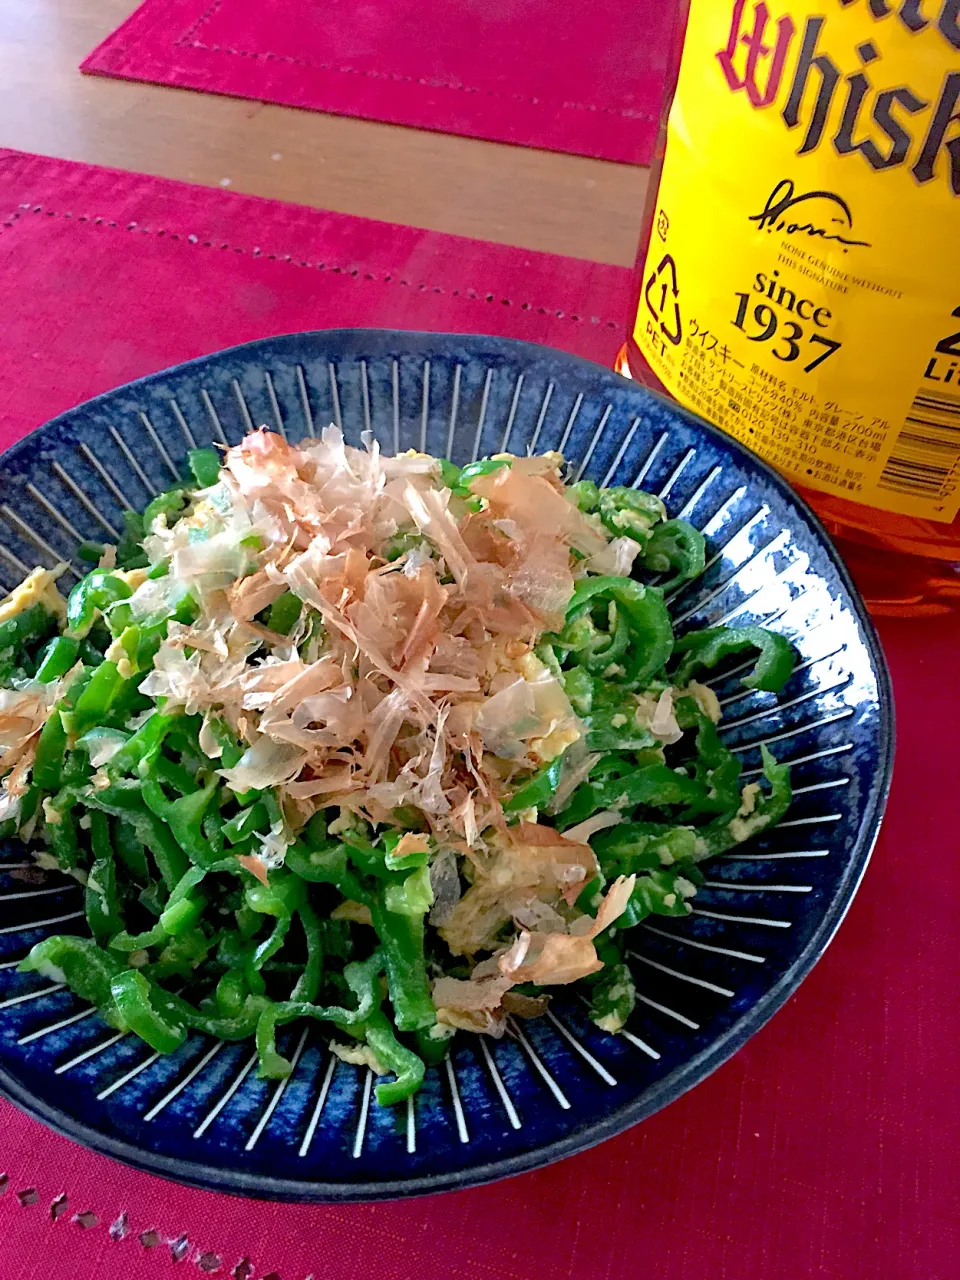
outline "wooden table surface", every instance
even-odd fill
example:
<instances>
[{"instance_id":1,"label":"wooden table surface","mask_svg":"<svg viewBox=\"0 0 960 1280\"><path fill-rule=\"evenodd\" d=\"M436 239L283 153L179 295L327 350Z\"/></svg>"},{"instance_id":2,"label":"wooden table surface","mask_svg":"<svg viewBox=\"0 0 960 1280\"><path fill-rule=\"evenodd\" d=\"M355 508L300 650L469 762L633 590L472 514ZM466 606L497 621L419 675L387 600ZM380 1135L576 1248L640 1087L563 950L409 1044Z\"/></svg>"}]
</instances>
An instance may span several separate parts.
<instances>
[{"instance_id":1,"label":"wooden table surface","mask_svg":"<svg viewBox=\"0 0 960 1280\"><path fill-rule=\"evenodd\" d=\"M79 75L78 62L137 7L131 0L0 0L0 146L176 178L358 215L621 265L633 264L647 173L646 169L175 89Z\"/></svg>"}]
</instances>

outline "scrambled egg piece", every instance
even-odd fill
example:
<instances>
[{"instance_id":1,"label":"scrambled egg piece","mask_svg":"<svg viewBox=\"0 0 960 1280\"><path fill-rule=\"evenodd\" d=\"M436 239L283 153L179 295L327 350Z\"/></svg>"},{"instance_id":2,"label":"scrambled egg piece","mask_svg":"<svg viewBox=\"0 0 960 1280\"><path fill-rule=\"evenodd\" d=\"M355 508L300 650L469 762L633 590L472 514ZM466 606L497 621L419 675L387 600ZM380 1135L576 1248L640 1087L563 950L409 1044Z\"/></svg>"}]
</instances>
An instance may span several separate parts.
<instances>
[{"instance_id":1,"label":"scrambled egg piece","mask_svg":"<svg viewBox=\"0 0 960 1280\"><path fill-rule=\"evenodd\" d=\"M0 604L0 622L5 622L17 616L36 604L43 604L53 613L61 618L66 614L66 603L56 587L56 580L62 570L62 565L53 570L38 568L33 570Z\"/></svg>"},{"instance_id":2,"label":"scrambled egg piece","mask_svg":"<svg viewBox=\"0 0 960 1280\"><path fill-rule=\"evenodd\" d=\"M145 567L126 570L120 569L112 570L113 575L126 583L134 593L146 580L148 575L149 569Z\"/></svg>"}]
</instances>

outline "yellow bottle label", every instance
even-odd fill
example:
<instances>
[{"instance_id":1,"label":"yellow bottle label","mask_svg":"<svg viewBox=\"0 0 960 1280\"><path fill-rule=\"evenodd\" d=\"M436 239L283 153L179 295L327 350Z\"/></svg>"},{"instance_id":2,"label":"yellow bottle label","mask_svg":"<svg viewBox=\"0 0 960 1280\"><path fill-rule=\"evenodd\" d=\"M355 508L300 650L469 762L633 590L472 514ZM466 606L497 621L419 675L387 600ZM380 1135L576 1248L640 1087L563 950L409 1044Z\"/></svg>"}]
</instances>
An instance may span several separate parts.
<instances>
[{"instance_id":1,"label":"yellow bottle label","mask_svg":"<svg viewBox=\"0 0 960 1280\"><path fill-rule=\"evenodd\" d=\"M945 522L957 516L960 497L960 0L692 0L680 74L674 99L634 335L652 368L676 399L734 436L800 484L874 507Z\"/></svg>"}]
</instances>

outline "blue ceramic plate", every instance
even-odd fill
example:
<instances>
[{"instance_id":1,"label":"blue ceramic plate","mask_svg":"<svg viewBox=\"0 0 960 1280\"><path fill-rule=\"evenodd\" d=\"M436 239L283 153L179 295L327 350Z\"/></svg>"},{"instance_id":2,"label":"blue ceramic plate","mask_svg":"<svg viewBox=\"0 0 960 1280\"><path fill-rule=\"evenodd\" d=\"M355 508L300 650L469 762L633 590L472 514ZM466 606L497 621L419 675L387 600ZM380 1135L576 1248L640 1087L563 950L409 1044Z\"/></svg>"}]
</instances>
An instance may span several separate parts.
<instances>
[{"instance_id":1,"label":"blue ceramic plate","mask_svg":"<svg viewBox=\"0 0 960 1280\"><path fill-rule=\"evenodd\" d=\"M500 1040L459 1037L448 1063L429 1071L423 1090L408 1108L380 1109L371 1097L371 1075L331 1057L319 1029L290 1028L281 1047L297 1064L285 1083L258 1081L252 1048L192 1036L176 1055L160 1058L132 1034L116 1034L66 989L15 967L32 944L54 931L85 931L80 888L55 876L40 882L15 843L0 851L0 1090L55 1129L103 1153L186 1183L265 1198L308 1200L374 1199L460 1187L533 1168L596 1143L649 1115L701 1080L745 1042L793 992L827 945L851 901L875 840L889 784L894 734L888 677L876 638L849 577L816 519L778 476L734 442L676 406L583 359L503 339L357 330L300 334L251 343L130 384L60 416L6 452L0 470L0 574L8 588L37 562L70 561L81 539L115 537L124 507L138 508L180 475L188 447L233 441L263 422L296 441L335 421L353 444L368 430L389 453L414 447L463 463L494 452L557 449L570 461L571 475L649 489L705 532L709 550L705 576L679 593L672 607L680 629L726 622L760 622L789 636L801 654L796 672L780 696L740 689L735 672L713 682L724 709L723 737L757 776L761 742L792 764L796 798L785 820L773 832L706 867L708 877L687 920L653 918L632 934L639 1004L626 1032L614 1038L593 1028L576 996L559 996L548 1014Z\"/></svg>"}]
</instances>

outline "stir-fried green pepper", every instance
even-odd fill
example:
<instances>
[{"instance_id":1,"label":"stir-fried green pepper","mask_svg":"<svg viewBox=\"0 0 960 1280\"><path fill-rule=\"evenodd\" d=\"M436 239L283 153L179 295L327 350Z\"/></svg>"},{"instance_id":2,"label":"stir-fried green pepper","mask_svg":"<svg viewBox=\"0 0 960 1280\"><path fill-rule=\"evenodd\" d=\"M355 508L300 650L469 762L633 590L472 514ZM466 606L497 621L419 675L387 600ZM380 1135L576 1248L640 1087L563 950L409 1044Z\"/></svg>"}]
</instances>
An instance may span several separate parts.
<instances>
[{"instance_id":1,"label":"stir-fried green pepper","mask_svg":"<svg viewBox=\"0 0 960 1280\"><path fill-rule=\"evenodd\" d=\"M705 541L702 533L686 521L675 519L659 524L652 533L643 553L643 563L648 570L656 574L673 573L669 579L658 584L664 592L671 591L682 583L693 580L703 572L705 561Z\"/></svg>"},{"instance_id":2,"label":"stir-fried green pepper","mask_svg":"<svg viewBox=\"0 0 960 1280\"><path fill-rule=\"evenodd\" d=\"M59 710L55 707L45 721L38 738L33 767L33 780L36 785L46 791L56 791L61 785L62 771L67 742L67 736Z\"/></svg>"},{"instance_id":3,"label":"stir-fried green pepper","mask_svg":"<svg viewBox=\"0 0 960 1280\"><path fill-rule=\"evenodd\" d=\"M220 468L220 458L216 450L211 448L197 448L188 451L188 465L198 487L202 489L211 487L218 483Z\"/></svg>"},{"instance_id":4,"label":"stir-fried green pepper","mask_svg":"<svg viewBox=\"0 0 960 1280\"><path fill-rule=\"evenodd\" d=\"M448 728L436 725L437 745L445 745L444 798L420 806L434 725L406 726L371 777L356 743L341 744L333 759L353 776L327 809L312 705L294 712L292 743L309 733L308 768L294 780L322 785L233 787L230 773L269 731L242 675L238 695L216 699L210 653L249 646L252 672L316 671L359 680L364 718L385 690L426 676L443 695L450 667L400 655L397 672L378 656L336 651L333 596L306 606L296 589L283 589L231 637L221 622L235 592L217 567L178 581L178 548L217 538L241 574L281 572L307 545L299 533L284 552L259 560L271 537L268 515L242 511L215 449L188 451L189 479L156 496L141 515L126 511L113 569L94 567L68 595L65 619L46 603L31 604L0 623L0 686L16 694L49 685L32 757L25 755L2 832L36 831L59 866L83 880L90 938L52 937L34 947L20 967L66 983L120 1031L132 1031L160 1053L176 1052L193 1031L232 1041L255 1036L261 1077L283 1080L293 1067L277 1046L278 1029L305 1018L329 1024L336 1036L358 1042L378 1074L377 1101L389 1107L410 1098L422 1084L426 1064L442 1060L459 1019L437 1011L431 989L439 976L474 979L511 940L512 899L475 955L444 927L489 870L495 879L505 841L517 841L519 816L547 828L590 844L596 863L570 896L554 866L537 902L551 922L576 934L596 916L603 895L619 876L635 876L626 909L594 939L600 966L583 984L594 1024L614 1034L624 1028L637 1002L625 932L651 915L684 917L703 877L698 865L774 824L792 803L788 770L761 747L763 780L744 784L740 755L725 747L715 724L716 698L693 681L731 657L756 652L747 688L778 691L794 669L791 645L760 627L713 627L675 639L665 596L704 571L704 537L651 493L581 480L564 490L575 508L559 514L591 536L558 547L570 598L561 627L549 634L538 624L537 590L513 594L507 582L536 512L494 521L474 482L516 464L510 456L415 467L414 486L430 484L447 518L463 524L464 547L480 559L485 537L498 547L489 580L467 567L468 598L494 599L495 617L511 615L504 633L449 604L461 575L441 541L394 498L376 546L355 539L330 554L354 547L394 586L432 562L446 606L440 629L477 647L480 694L516 679L531 648L543 663L533 711L517 710L515 729L526 753L496 758L474 720L452 704ZM163 697L143 693L184 661L200 678ZM599 535L609 544L605 564L634 563L633 573L598 573L582 548ZM493 1016L537 1011L537 987L521 985ZM419 633L418 594L382 621ZM90 564L112 564L110 548L92 542L77 553ZM310 484L312 461L297 470L297 484ZM474 815L463 800L476 781ZM540 875L530 855L521 874ZM389 794L402 778L410 794ZM555 726L561 747L547 751Z\"/></svg>"},{"instance_id":5,"label":"stir-fried green pepper","mask_svg":"<svg viewBox=\"0 0 960 1280\"><path fill-rule=\"evenodd\" d=\"M300 617L303 606L302 601L294 594L288 591L279 596L269 608L266 620L266 626L271 630L279 634L288 635Z\"/></svg>"},{"instance_id":6,"label":"stir-fried green pepper","mask_svg":"<svg viewBox=\"0 0 960 1280\"><path fill-rule=\"evenodd\" d=\"M600 948L598 955L604 965L590 991L590 1003L589 1014L591 1021L604 1030L614 1033L619 1032L626 1024L636 1004L636 989L631 971L616 947Z\"/></svg>"},{"instance_id":7,"label":"stir-fried green pepper","mask_svg":"<svg viewBox=\"0 0 960 1280\"><path fill-rule=\"evenodd\" d=\"M660 498L637 489L622 487L611 487L600 491L597 510L602 521L613 534L630 536L643 544L647 543L655 525L665 519L665 506Z\"/></svg>"},{"instance_id":8,"label":"stir-fried green pepper","mask_svg":"<svg viewBox=\"0 0 960 1280\"><path fill-rule=\"evenodd\" d=\"M583 656L582 665L595 674L608 674L619 667L625 688L644 686L663 669L673 650L674 642L670 617L660 590L622 577L598 576L585 579L576 586L568 606L564 631L553 640L557 648ZM606 615L606 630L597 616L600 611Z\"/></svg>"},{"instance_id":9,"label":"stir-fried green pepper","mask_svg":"<svg viewBox=\"0 0 960 1280\"><path fill-rule=\"evenodd\" d=\"M187 1036L187 1028L163 1002L158 1008L152 997L157 988L151 986L143 975L134 969L127 969L113 978L111 985L111 996L120 1017L127 1027L159 1053L173 1053L183 1044Z\"/></svg>"},{"instance_id":10,"label":"stir-fried green pepper","mask_svg":"<svg viewBox=\"0 0 960 1280\"><path fill-rule=\"evenodd\" d=\"M742 679L742 684L748 688L779 693L790 677L795 663L795 654L792 646L783 636L758 626L730 627L717 627L689 633L675 643L676 652L683 655L674 677L678 685L685 685L700 671L714 667L724 658L751 650L758 650L758 656L752 671Z\"/></svg>"},{"instance_id":11,"label":"stir-fried green pepper","mask_svg":"<svg viewBox=\"0 0 960 1280\"><path fill-rule=\"evenodd\" d=\"M100 948L93 939L56 935L36 944L18 967L21 972L35 971L55 981L65 982L78 996L96 1006L108 1023L120 1030L126 1030L127 1026L112 1000L111 986L113 979L125 970L123 961Z\"/></svg>"},{"instance_id":12,"label":"stir-fried green pepper","mask_svg":"<svg viewBox=\"0 0 960 1280\"><path fill-rule=\"evenodd\" d=\"M70 593L67 602L67 620L68 634L74 638L81 639L88 634L98 616L119 602L129 599L132 594L130 586L113 572L105 570L95 570L80 580Z\"/></svg>"},{"instance_id":13,"label":"stir-fried green pepper","mask_svg":"<svg viewBox=\"0 0 960 1280\"><path fill-rule=\"evenodd\" d=\"M79 655L80 643L78 639L64 635L58 635L51 640L45 649L37 670L36 679L42 683L51 683L65 675L75 664Z\"/></svg>"},{"instance_id":14,"label":"stir-fried green pepper","mask_svg":"<svg viewBox=\"0 0 960 1280\"><path fill-rule=\"evenodd\" d=\"M545 805L556 791L563 770L563 758L561 754L535 774L503 803L504 812L511 813Z\"/></svg>"},{"instance_id":15,"label":"stir-fried green pepper","mask_svg":"<svg viewBox=\"0 0 960 1280\"><path fill-rule=\"evenodd\" d=\"M400 1031L413 1031L432 1025L436 1020L436 1010L430 995L430 986L426 973L424 915L393 912L378 895L370 899L369 906L374 927L380 940L395 1024Z\"/></svg>"},{"instance_id":16,"label":"stir-fried green pepper","mask_svg":"<svg viewBox=\"0 0 960 1280\"><path fill-rule=\"evenodd\" d=\"M397 1075L393 1082L378 1083L375 1092L378 1103L385 1106L395 1105L409 1098L419 1089L425 1074L424 1060L398 1041L388 1018L378 1009L366 1021L364 1029L365 1039L381 1064Z\"/></svg>"}]
</instances>

